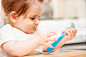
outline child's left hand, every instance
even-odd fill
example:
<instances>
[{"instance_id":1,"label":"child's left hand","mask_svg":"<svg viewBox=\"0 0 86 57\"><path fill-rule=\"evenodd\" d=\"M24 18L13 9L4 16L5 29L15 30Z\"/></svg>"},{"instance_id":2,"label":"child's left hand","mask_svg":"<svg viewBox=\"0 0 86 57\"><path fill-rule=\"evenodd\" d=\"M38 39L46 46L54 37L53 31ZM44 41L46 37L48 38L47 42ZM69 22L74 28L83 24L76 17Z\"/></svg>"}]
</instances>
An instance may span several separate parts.
<instances>
[{"instance_id":1,"label":"child's left hand","mask_svg":"<svg viewBox=\"0 0 86 57\"><path fill-rule=\"evenodd\" d=\"M62 39L66 42L71 40L76 36L77 30L76 28L72 29L74 28L70 29L67 29L65 32L68 34Z\"/></svg>"}]
</instances>

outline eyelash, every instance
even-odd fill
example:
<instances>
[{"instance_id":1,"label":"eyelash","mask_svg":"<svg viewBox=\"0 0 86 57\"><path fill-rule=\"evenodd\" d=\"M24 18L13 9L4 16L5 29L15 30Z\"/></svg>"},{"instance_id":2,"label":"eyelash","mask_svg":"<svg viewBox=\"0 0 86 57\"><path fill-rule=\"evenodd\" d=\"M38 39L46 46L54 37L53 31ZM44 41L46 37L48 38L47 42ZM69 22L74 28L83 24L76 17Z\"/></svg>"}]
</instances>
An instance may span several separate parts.
<instances>
[{"instance_id":1,"label":"eyelash","mask_svg":"<svg viewBox=\"0 0 86 57\"><path fill-rule=\"evenodd\" d=\"M33 20L36 18L31 18ZM40 17L40 16L39 15L39 17Z\"/></svg>"},{"instance_id":2,"label":"eyelash","mask_svg":"<svg viewBox=\"0 0 86 57\"><path fill-rule=\"evenodd\" d=\"M36 18L31 18L33 20Z\"/></svg>"}]
</instances>

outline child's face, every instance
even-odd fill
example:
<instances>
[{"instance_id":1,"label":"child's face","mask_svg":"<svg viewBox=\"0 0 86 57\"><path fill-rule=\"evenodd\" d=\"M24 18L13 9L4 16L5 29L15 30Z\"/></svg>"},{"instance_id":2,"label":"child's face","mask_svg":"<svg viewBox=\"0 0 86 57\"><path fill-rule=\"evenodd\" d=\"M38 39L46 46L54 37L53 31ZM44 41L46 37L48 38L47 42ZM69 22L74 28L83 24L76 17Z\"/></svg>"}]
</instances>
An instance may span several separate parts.
<instances>
[{"instance_id":1,"label":"child's face","mask_svg":"<svg viewBox=\"0 0 86 57\"><path fill-rule=\"evenodd\" d=\"M17 18L17 22L15 23L15 27L21 30L26 33L33 33L36 29L39 23L39 19L38 18L40 15L43 8L42 5L35 4L33 5L28 9L26 14L26 18L25 19L25 15L22 15Z\"/></svg>"}]
</instances>

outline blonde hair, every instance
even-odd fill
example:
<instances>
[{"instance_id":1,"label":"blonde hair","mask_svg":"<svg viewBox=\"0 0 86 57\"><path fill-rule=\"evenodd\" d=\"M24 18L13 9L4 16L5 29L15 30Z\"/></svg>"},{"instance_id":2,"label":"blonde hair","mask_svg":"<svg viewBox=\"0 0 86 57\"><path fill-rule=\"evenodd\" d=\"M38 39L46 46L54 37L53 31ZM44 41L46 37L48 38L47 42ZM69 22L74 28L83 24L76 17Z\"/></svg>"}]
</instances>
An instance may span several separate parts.
<instances>
[{"instance_id":1,"label":"blonde hair","mask_svg":"<svg viewBox=\"0 0 86 57\"><path fill-rule=\"evenodd\" d=\"M2 7L5 14L5 17L7 17L2 19L4 19L4 22L10 18L7 18L10 13L11 11L15 11L17 14L19 16L23 14L25 14L29 7L33 4L35 0L1 0ZM39 2L43 2L43 0L38 0Z\"/></svg>"}]
</instances>

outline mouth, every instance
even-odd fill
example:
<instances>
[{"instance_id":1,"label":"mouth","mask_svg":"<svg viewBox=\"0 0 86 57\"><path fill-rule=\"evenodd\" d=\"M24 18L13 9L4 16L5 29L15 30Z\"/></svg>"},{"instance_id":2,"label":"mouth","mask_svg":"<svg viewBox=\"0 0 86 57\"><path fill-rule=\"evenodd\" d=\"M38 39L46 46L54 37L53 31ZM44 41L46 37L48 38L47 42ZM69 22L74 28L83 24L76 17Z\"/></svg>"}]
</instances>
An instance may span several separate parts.
<instances>
[{"instance_id":1,"label":"mouth","mask_svg":"<svg viewBox=\"0 0 86 57\"><path fill-rule=\"evenodd\" d=\"M37 29L35 28L33 29L37 31Z\"/></svg>"},{"instance_id":2,"label":"mouth","mask_svg":"<svg viewBox=\"0 0 86 57\"><path fill-rule=\"evenodd\" d=\"M34 30L38 30L37 29L36 25L35 27L33 27Z\"/></svg>"},{"instance_id":3,"label":"mouth","mask_svg":"<svg viewBox=\"0 0 86 57\"><path fill-rule=\"evenodd\" d=\"M30 30L38 31L37 30L37 26L35 26L29 24L26 26L33 26L31 29L27 29Z\"/></svg>"},{"instance_id":4,"label":"mouth","mask_svg":"<svg viewBox=\"0 0 86 57\"><path fill-rule=\"evenodd\" d=\"M35 28L33 28L31 29L37 31L37 29Z\"/></svg>"}]
</instances>

